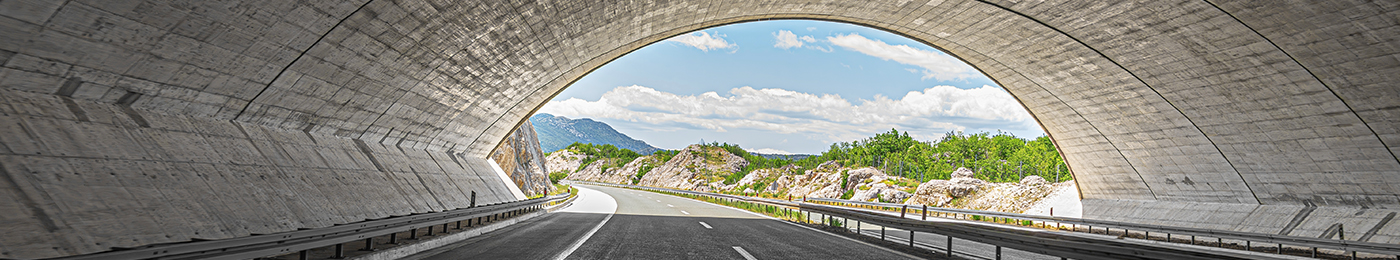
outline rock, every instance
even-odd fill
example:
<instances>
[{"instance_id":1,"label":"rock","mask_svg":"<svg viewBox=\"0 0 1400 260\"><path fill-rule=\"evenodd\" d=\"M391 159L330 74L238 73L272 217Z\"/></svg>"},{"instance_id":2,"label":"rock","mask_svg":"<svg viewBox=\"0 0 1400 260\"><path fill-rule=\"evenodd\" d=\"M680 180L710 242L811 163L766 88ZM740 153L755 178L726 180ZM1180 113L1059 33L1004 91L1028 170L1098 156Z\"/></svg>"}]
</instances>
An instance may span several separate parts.
<instances>
[{"instance_id":1,"label":"rock","mask_svg":"<svg viewBox=\"0 0 1400 260\"><path fill-rule=\"evenodd\" d=\"M742 169L748 165L747 161L720 148L697 145L692 145L680 151L670 160L644 175L638 184L645 186L696 190L695 187L705 187L705 191L720 190L724 188L723 183L718 183L727 176Z\"/></svg>"},{"instance_id":2,"label":"rock","mask_svg":"<svg viewBox=\"0 0 1400 260\"><path fill-rule=\"evenodd\" d=\"M902 203L904 202L913 195L900 189L882 189L879 195L882 200L887 202L894 203Z\"/></svg>"},{"instance_id":3,"label":"rock","mask_svg":"<svg viewBox=\"0 0 1400 260\"><path fill-rule=\"evenodd\" d=\"M546 158L546 168L553 172L564 171L562 172L572 173L579 169L582 162L586 157L585 155L577 154L569 150L560 150L551 153Z\"/></svg>"},{"instance_id":4,"label":"rock","mask_svg":"<svg viewBox=\"0 0 1400 260\"><path fill-rule=\"evenodd\" d=\"M1043 178L1039 176L1035 175L1030 175L1032 176L1027 176L1022 179L1019 183L1025 186L1037 186L1042 185L1049 184L1049 182Z\"/></svg>"},{"instance_id":5,"label":"rock","mask_svg":"<svg viewBox=\"0 0 1400 260\"><path fill-rule=\"evenodd\" d=\"M879 183L891 178L891 177L876 168L869 167L847 171L847 186L848 190L853 190L858 188L867 187L872 184Z\"/></svg>"},{"instance_id":6,"label":"rock","mask_svg":"<svg viewBox=\"0 0 1400 260\"><path fill-rule=\"evenodd\" d=\"M972 170L962 167L960 167L951 173L951 179L962 178L974 178L975 180L975 174Z\"/></svg>"},{"instance_id":7,"label":"rock","mask_svg":"<svg viewBox=\"0 0 1400 260\"><path fill-rule=\"evenodd\" d=\"M850 170L833 161L829 161L819 165L813 169L804 171L804 174L798 175L791 175L792 179L790 183L781 184L788 187L787 195L795 197L838 198L846 191L841 185L841 172Z\"/></svg>"},{"instance_id":8,"label":"rock","mask_svg":"<svg viewBox=\"0 0 1400 260\"><path fill-rule=\"evenodd\" d=\"M547 160L540 149L538 138L532 124L527 121L503 140L497 147L490 158L497 163L511 180L526 196L542 195L548 193L552 187L548 174Z\"/></svg>"},{"instance_id":9,"label":"rock","mask_svg":"<svg viewBox=\"0 0 1400 260\"><path fill-rule=\"evenodd\" d=\"M853 196L848 200L857 201L863 201L867 202L879 197L881 189L877 188L871 188L863 190L856 190Z\"/></svg>"},{"instance_id":10,"label":"rock","mask_svg":"<svg viewBox=\"0 0 1400 260\"><path fill-rule=\"evenodd\" d=\"M742 192L745 194L756 194L755 190L751 188L747 188Z\"/></svg>"}]
</instances>

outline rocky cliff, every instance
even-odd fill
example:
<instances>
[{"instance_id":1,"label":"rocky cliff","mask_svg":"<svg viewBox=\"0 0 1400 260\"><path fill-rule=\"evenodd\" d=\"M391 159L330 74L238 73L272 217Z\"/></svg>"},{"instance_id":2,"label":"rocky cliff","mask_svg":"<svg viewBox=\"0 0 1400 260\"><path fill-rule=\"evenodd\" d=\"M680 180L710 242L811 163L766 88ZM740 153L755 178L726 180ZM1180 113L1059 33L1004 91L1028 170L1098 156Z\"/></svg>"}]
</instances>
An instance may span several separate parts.
<instances>
[{"instance_id":1,"label":"rocky cliff","mask_svg":"<svg viewBox=\"0 0 1400 260\"><path fill-rule=\"evenodd\" d=\"M527 196L534 196L547 194L551 186L547 175L548 171L545 158L540 148L538 137L531 122L527 121L512 133L496 148L494 153L490 156Z\"/></svg>"},{"instance_id":2,"label":"rocky cliff","mask_svg":"<svg viewBox=\"0 0 1400 260\"><path fill-rule=\"evenodd\" d=\"M724 184L725 177L741 170L748 165L748 161L721 148L698 145L691 145L682 150L671 159L658 167L643 175L638 185L702 191L725 191L734 186Z\"/></svg>"}]
</instances>

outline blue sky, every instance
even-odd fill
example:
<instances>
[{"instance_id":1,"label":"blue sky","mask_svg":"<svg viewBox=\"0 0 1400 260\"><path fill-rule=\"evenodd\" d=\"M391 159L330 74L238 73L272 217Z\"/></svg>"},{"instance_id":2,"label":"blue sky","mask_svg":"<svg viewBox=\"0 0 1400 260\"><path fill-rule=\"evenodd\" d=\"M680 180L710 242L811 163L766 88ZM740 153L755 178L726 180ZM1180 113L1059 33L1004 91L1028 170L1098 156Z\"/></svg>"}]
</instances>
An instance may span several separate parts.
<instances>
[{"instance_id":1,"label":"blue sky","mask_svg":"<svg viewBox=\"0 0 1400 260\"><path fill-rule=\"evenodd\" d=\"M785 20L743 23L705 29L658 42L624 56L583 77L546 104L540 112L575 118L590 118L607 123L625 134L665 149L678 149L702 140L735 143L754 151L777 153L820 153L833 142L852 141L895 128L927 141L935 139L950 131L979 132L1007 131L1022 137L1042 136L1043 132L1020 105L996 84L970 66L927 45L887 32L851 24L801 20Z\"/></svg>"}]
</instances>

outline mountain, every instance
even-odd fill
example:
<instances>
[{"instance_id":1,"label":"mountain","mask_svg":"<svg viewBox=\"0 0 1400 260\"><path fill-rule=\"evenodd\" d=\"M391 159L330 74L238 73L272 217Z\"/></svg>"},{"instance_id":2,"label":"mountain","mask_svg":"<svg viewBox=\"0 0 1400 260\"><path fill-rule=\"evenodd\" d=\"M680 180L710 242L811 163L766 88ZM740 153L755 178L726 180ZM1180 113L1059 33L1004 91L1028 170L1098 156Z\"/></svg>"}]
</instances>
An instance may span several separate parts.
<instances>
[{"instance_id":1,"label":"mountain","mask_svg":"<svg viewBox=\"0 0 1400 260\"><path fill-rule=\"evenodd\" d=\"M533 125L538 136L541 150L547 153L562 149L575 142L597 144L610 144L619 148L629 149L642 154L650 154L660 149L650 145L640 140L634 139L617 131L608 124L587 118L575 119L543 113L532 116L529 120Z\"/></svg>"}]
</instances>

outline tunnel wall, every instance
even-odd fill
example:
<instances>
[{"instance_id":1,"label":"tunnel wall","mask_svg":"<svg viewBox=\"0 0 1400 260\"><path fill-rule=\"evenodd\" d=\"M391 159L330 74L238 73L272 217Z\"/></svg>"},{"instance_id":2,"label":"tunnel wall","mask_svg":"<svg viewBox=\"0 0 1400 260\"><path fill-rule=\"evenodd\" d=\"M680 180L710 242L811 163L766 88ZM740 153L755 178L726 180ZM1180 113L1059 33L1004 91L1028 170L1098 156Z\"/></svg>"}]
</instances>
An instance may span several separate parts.
<instances>
[{"instance_id":1,"label":"tunnel wall","mask_svg":"<svg viewBox=\"0 0 1400 260\"><path fill-rule=\"evenodd\" d=\"M357 219L458 207L467 191L501 193L507 183L491 174L485 158L516 127L549 98L592 69L642 46L690 31L731 23L775 19L817 19L860 24L895 32L938 47L978 68L1014 95L1041 124L1067 160L1085 202L1086 217L1310 236L1314 227L1346 222L1349 239L1376 230L1370 241L1396 243L1397 224L1380 221L1400 205L1400 87L1400 34L1396 3L1383 1L1239 1L1235 0L1089 1L900 0L896 1L463 1L407 0L316 1L0 0L0 90L6 100L4 127L5 213L0 232L38 235L0 237L0 257L39 257L95 252L113 246L179 241L209 235L214 238L349 222ZM154 223L191 223L153 230Z\"/></svg>"}]
</instances>

